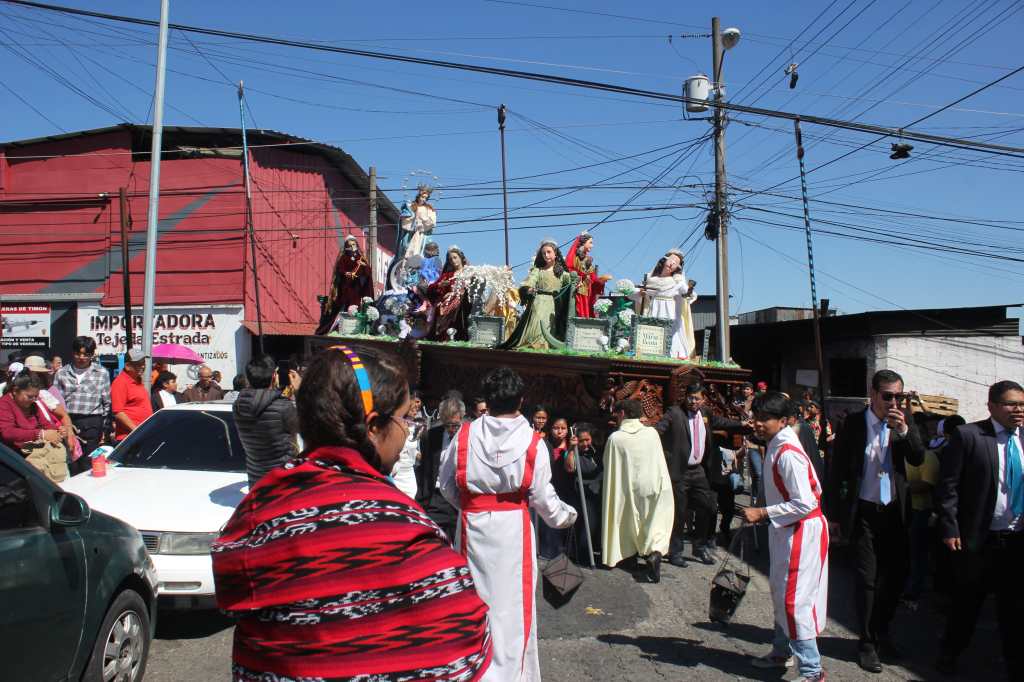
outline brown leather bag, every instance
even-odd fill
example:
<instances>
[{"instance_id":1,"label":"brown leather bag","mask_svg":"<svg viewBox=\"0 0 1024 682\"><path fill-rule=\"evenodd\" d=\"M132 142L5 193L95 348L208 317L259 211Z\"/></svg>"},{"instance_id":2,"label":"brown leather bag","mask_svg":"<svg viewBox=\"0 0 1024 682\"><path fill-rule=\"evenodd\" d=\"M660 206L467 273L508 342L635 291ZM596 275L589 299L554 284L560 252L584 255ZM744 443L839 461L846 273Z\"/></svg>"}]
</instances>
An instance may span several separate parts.
<instances>
[{"instance_id":1,"label":"brown leather bag","mask_svg":"<svg viewBox=\"0 0 1024 682\"><path fill-rule=\"evenodd\" d=\"M56 444L40 440L25 443L20 450L27 461L40 471L50 480L55 483L59 483L69 478L69 471L67 461L67 450L62 443Z\"/></svg>"}]
</instances>

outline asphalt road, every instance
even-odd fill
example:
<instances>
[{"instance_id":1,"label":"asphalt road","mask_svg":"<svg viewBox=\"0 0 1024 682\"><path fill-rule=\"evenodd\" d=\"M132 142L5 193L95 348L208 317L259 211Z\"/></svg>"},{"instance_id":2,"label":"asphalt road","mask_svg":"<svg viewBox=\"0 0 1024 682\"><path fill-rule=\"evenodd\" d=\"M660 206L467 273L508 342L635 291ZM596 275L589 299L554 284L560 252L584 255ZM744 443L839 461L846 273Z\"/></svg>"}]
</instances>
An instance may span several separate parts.
<instances>
[{"instance_id":1,"label":"asphalt road","mask_svg":"<svg viewBox=\"0 0 1024 682\"><path fill-rule=\"evenodd\" d=\"M710 582L717 568L693 563L683 570L666 564L660 585L639 584L624 570L585 571L587 580L568 604L554 610L538 591L538 615L542 668L545 679L569 682L596 680L765 680L792 679L798 675L792 671L785 676L755 670L748 664L751 657L768 652L772 630L771 601L763 571L767 560L766 550L756 558L753 580L732 624L724 628L708 621L707 613ZM917 612L901 610L893 626L894 637L906 655L901 666L889 665L881 675L867 675L856 666L856 640L849 628L853 622L852 581L841 549L832 559L828 628L818 641L830 680L1005 680L995 624L989 612L980 624L971 649L961 662L961 677L941 678L931 667L938 652L938 640L944 620L938 598L923 600ZM152 646L146 680L152 682L225 680L230 678L231 623L214 613L161 613L157 639Z\"/></svg>"}]
</instances>

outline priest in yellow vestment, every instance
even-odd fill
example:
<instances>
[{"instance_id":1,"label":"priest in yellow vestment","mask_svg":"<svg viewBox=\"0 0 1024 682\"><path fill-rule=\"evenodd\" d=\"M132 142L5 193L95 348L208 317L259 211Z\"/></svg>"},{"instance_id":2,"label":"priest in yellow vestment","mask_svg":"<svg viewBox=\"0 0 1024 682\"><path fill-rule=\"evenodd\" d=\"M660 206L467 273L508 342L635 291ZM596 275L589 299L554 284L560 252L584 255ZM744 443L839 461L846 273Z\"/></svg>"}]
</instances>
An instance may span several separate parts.
<instances>
[{"instance_id":1,"label":"priest in yellow vestment","mask_svg":"<svg viewBox=\"0 0 1024 682\"><path fill-rule=\"evenodd\" d=\"M642 407L638 400L623 400L616 403L615 410L620 420L620 427L607 441L604 454L604 480L602 514L603 528L603 550L602 563L610 567L627 558L637 555L646 558L648 565L647 579L651 582L659 582L661 557L668 552L674 517L674 504L671 483L659 435L656 430L641 423Z\"/></svg>"}]
</instances>

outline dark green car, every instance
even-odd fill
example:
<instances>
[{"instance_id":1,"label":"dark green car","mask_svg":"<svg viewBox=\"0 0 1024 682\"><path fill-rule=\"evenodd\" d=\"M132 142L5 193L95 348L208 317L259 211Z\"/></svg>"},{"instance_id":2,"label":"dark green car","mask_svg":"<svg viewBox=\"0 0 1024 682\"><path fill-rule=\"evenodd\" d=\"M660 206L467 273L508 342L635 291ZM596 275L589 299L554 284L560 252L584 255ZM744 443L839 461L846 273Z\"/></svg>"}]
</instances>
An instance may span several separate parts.
<instances>
[{"instance_id":1,"label":"dark green car","mask_svg":"<svg viewBox=\"0 0 1024 682\"><path fill-rule=\"evenodd\" d=\"M83 499L61 490L10 449L0 445L0 661L0 677L6 682L52 682L62 680L133 682L142 681L156 617L156 574L138 531L121 521L90 509Z\"/></svg>"}]
</instances>

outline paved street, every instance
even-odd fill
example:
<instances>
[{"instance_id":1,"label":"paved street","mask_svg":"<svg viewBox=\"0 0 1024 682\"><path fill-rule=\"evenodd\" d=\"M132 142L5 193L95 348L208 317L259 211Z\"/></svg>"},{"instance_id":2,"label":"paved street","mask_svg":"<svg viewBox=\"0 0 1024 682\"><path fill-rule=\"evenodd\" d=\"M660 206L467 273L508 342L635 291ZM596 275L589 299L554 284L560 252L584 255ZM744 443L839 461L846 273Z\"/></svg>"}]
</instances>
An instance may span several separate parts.
<instances>
[{"instance_id":1,"label":"paved street","mask_svg":"<svg viewBox=\"0 0 1024 682\"><path fill-rule=\"evenodd\" d=\"M638 584L624 570L587 572L587 580L570 602L556 611L538 594L542 665L545 678L565 682L592 680L771 680L797 677L793 671L784 678L751 669L748 658L766 652L771 634L771 603L764 574L756 573L734 623L724 629L707 621L709 585L716 568L693 563L683 570L665 564L661 585ZM931 667L944 619L934 600L922 602L918 613L900 612L894 625L895 636L908 657L902 667L888 666L882 675L866 675L856 665L856 644L849 628L852 622L852 580L833 560L829 628L819 641L830 680L934 680L938 677ZM227 679L230 664L231 624L213 614L163 614L146 677L149 682L168 682ZM962 661L960 680L1004 679L996 626L990 614L979 626L970 655ZM754 564L763 570L767 553L761 552Z\"/></svg>"}]
</instances>

